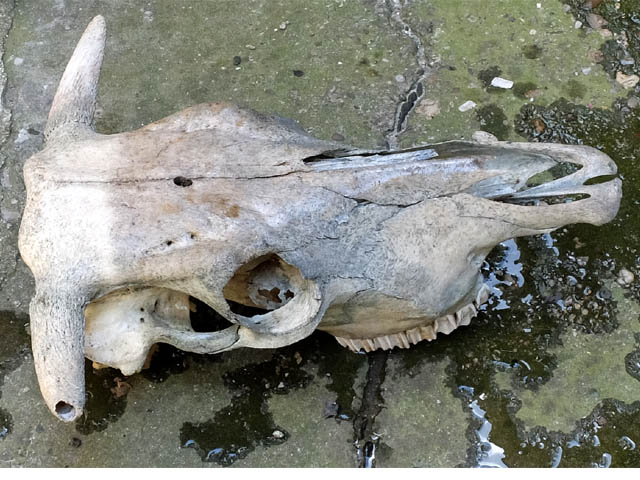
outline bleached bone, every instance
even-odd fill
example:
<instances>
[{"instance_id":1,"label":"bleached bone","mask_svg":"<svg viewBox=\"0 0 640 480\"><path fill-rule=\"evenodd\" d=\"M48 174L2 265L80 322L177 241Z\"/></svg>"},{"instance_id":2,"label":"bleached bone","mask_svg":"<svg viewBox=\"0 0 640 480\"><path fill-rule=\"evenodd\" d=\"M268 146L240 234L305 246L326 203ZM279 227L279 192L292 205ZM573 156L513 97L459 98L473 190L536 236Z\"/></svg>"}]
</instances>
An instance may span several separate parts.
<instances>
[{"instance_id":1,"label":"bleached bone","mask_svg":"<svg viewBox=\"0 0 640 480\"><path fill-rule=\"evenodd\" d=\"M46 148L26 161L24 169L27 199L19 237L21 254L36 278L36 292L30 307L33 353L41 391L48 406L62 420L71 421L81 414L85 399L84 356L128 373L139 371L153 342L166 342L189 351L213 353L241 347L274 348L297 342L318 328L335 335L340 343L356 350L403 347L467 324L489 295L478 269L493 246L512 237L548 232L571 222L605 223L616 215L621 195L620 179L584 186L586 180L617 173L615 164L605 155L591 147L499 142L487 135L476 136L481 142L449 142L396 152L361 150L309 137L293 122L220 103L197 105L135 131L106 136L93 132L93 116L105 36L105 20L96 16L83 35L62 78L48 119ZM217 332L194 332L189 321L189 297L203 301L230 322L230 326ZM527 180L563 163L580 166L579 171L529 189ZM550 205L531 202L535 199L579 194L586 198ZM263 309L259 316L240 315L237 305Z\"/></svg>"}]
</instances>

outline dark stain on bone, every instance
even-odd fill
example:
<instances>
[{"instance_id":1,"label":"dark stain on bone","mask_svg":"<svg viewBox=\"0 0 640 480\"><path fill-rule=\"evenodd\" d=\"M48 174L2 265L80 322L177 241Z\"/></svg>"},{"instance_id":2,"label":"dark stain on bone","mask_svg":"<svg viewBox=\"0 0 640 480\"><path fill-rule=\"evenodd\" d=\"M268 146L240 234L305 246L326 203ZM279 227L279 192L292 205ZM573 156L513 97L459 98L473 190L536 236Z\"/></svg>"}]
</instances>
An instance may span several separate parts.
<instances>
[{"instance_id":1,"label":"dark stain on bone","mask_svg":"<svg viewBox=\"0 0 640 480\"><path fill-rule=\"evenodd\" d=\"M28 321L28 317L24 316L17 316L12 312L0 311L0 333L2 337L0 344L0 399L2 395L2 388L5 376L20 366L29 351L29 336L25 327ZM13 420L10 412L0 407L0 441L12 432L13 426Z\"/></svg>"},{"instance_id":2,"label":"dark stain on bone","mask_svg":"<svg viewBox=\"0 0 640 480\"><path fill-rule=\"evenodd\" d=\"M283 395L292 390L308 387L313 377L302 369L305 360L298 361L300 354L296 355L298 345L275 351L273 359L262 363L251 364L223 374L224 385L232 392L233 396L230 404L214 414L213 418L203 423L184 422L180 432L180 441L183 448L194 448L204 462L214 462L224 466L228 466L245 457L259 446L269 447L279 445L287 441L290 435L285 429L275 423L269 410L267 400L274 395Z\"/></svg>"}]
</instances>

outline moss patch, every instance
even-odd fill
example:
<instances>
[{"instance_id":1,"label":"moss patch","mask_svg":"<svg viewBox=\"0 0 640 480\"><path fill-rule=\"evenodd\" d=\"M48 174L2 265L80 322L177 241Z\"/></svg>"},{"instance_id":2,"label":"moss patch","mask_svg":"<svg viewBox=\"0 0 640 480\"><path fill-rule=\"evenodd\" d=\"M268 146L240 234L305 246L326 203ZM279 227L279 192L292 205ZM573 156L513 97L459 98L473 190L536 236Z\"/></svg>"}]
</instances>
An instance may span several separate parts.
<instances>
[{"instance_id":1,"label":"moss patch","mask_svg":"<svg viewBox=\"0 0 640 480\"><path fill-rule=\"evenodd\" d=\"M575 17L564 12L560 1L543 2L540 9L536 8L536 2L525 0L504 0L470 4L436 0L414 2L406 8L405 17L415 31L420 32L433 57L439 58L441 65L454 66L455 70L439 68L427 81L425 97L440 100L441 114L431 119L411 114L402 144L406 147L416 144L470 137L481 125L472 111L458 112L458 106L471 99L480 106L495 105L501 109L510 123L522 106L523 90L511 95L503 95L504 89L487 88L487 78L500 70L500 76L520 84L536 84L534 104L547 105L560 98L568 95L566 85L571 80L578 81L584 88L572 90L573 96L596 107L608 108L622 89L610 80L604 70L590 56L590 52L599 50L604 39L596 32L584 32L574 28ZM433 36L429 35L427 19L432 23ZM518 138L512 130L507 138L514 140ZM591 68L587 76L582 73L583 68Z\"/></svg>"}]
</instances>

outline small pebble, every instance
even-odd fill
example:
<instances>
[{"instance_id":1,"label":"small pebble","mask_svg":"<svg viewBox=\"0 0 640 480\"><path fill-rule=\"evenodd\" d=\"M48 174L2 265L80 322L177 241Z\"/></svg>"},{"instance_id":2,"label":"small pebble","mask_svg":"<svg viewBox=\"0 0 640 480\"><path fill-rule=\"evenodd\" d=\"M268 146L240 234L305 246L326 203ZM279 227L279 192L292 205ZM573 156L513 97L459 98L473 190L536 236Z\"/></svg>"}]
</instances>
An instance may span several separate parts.
<instances>
[{"instance_id":1,"label":"small pebble","mask_svg":"<svg viewBox=\"0 0 640 480\"><path fill-rule=\"evenodd\" d=\"M616 75L616 82L620 84L624 89L630 89L636 86L640 81L640 77L637 75L627 75L620 71L618 71Z\"/></svg>"},{"instance_id":2,"label":"small pebble","mask_svg":"<svg viewBox=\"0 0 640 480\"><path fill-rule=\"evenodd\" d=\"M542 7L541 3L536 3L536 8L541 9L539 8L543 8Z\"/></svg>"},{"instance_id":3,"label":"small pebble","mask_svg":"<svg viewBox=\"0 0 640 480\"><path fill-rule=\"evenodd\" d=\"M233 64L236 65L236 66L241 64L241 60L242 61L240 56L234 56L233 59Z\"/></svg>"},{"instance_id":4,"label":"small pebble","mask_svg":"<svg viewBox=\"0 0 640 480\"><path fill-rule=\"evenodd\" d=\"M332 140L340 142L345 140L345 138L342 134L335 132L332 136Z\"/></svg>"},{"instance_id":5,"label":"small pebble","mask_svg":"<svg viewBox=\"0 0 640 480\"><path fill-rule=\"evenodd\" d=\"M23 64L24 60L24 59L20 57L16 57L13 62L16 66Z\"/></svg>"},{"instance_id":6,"label":"small pebble","mask_svg":"<svg viewBox=\"0 0 640 480\"><path fill-rule=\"evenodd\" d=\"M619 271L618 279L617 282L621 285L627 285L632 284L635 278L634 274L630 271L624 268Z\"/></svg>"},{"instance_id":7,"label":"small pebble","mask_svg":"<svg viewBox=\"0 0 640 480\"><path fill-rule=\"evenodd\" d=\"M294 76L298 77L302 77L304 74L305 73L301 70L293 70L293 72Z\"/></svg>"},{"instance_id":8,"label":"small pebble","mask_svg":"<svg viewBox=\"0 0 640 480\"><path fill-rule=\"evenodd\" d=\"M627 102L628 107L633 109L638 107L639 105L640 107L640 100L638 97L632 96L631 98L630 96Z\"/></svg>"},{"instance_id":9,"label":"small pebble","mask_svg":"<svg viewBox=\"0 0 640 480\"><path fill-rule=\"evenodd\" d=\"M248 44L247 43L246 48L250 50L254 50L257 48L254 45Z\"/></svg>"},{"instance_id":10,"label":"small pebble","mask_svg":"<svg viewBox=\"0 0 640 480\"><path fill-rule=\"evenodd\" d=\"M69 444L73 447L75 448L79 448L82 444L82 440L76 437L73 437Z\"/></svg>"},{"instance_id":11,"label":"small pebble","mask_svg":"<svg viewBox=\"0 0 640 480\"><path fill-rule=\"evenodd\" d=\"M272 432L272 437L277 439L281 439L284 438L285 434L283 432L279 430L276 430Z\"/></svg>"},{"instance_id":12,"label":"small pebble","mask_svg":"<svg viewBox=\"0 0 640 480\"><path fill-rule=\"evenodd\" d=\"M611 31L603 28L604 29L599 29L598 31L602 38L611 38L613 35Z\"/></svg>"},{"instance_id":13,"label":"small pebble","mask_svg":"<svg viewBox=\"0 0 640 480\"><path fill-rule=\"evenodd\" d=\"M563 10L565 13L569 13L571 9L571 8L568 4L564 4L563 6Z\"/></svg>"},{"instance_id":14,"label":"small pebble","mask_svg":"<svg viewBox=\"0 0 640 480\"><path fill-rule=\"evenodd\" d=\"M287 26L286 22L284 22L280 24L279 27L280 30L284 30L288 27Z\"/></svg>"},{"instance_id":15,"label":"small pebble","mask_svg":"<svg viewBox=\"0 0 640 480\"><path fill-rule=\"evenodd\" d=\"M591 67L584 67L586 68L582 68L582 71L583 75L589 75L591 72Z\"/></svg>"},{"instance_id":16,"label":"small pebble","mask_svg":"<svg viewBox=\"0 0 640 480\"><path fill-rule=\"evenodd\" d=\"M538 32L534 29L531 29L529 32L530 35L534 35Z\"/></svg>"},{"instance_id":17,"label":"small pebble","mask_svg":"<svg viewBox=\"0 0 640 480\"><path fill-rule=\"evenodd\" d=\"M508 89L512 88L514 82L500 77L494 77L491 82L491 86L499 88Z\"/></svg>"},{"instance_id":18,"label":"small pebble","mask_svg":"<svg viewBox=\"0 0 640 480\"><path fill-rule=\"evenodd\" d=\"M498 141L496 137L492 134L488 132L482 131L475 131L472 135L472 140L476 141L476 142L485 144L494 143Z\"/></svg>"},{"instance_id":19,"label":"small pebble","mask_svg":"<svg viewBox=\"0 0 640 480\"><path fill-rule=\"evenodd\" d=\"M405 82L405 77L402 75L396 75L395 77L395 81L399 83L401 83Z\"/></svg>"},{"instance_id":20,"label":"small pebble","mask_svg":"<svg viewBox=\"0 0 640 480\"><path fill-rule=\"evenodd\" d=\"M599 29L601 28L608 23L603 17L594 13L589 13L586 18L588 23L591 28L595 29Z\"/></svg>"},{"instance_id":21,"label":"small pebble","mask_svg":"<svg viewBox=\"0 0 640 480\"><path fill-rule=\"evenodd\" d=\"M574 28L577 29L582 28L580 27L584 24L580 21L576 21L574 24Z\"/></svg>"},{"instance_id":22,"label":"small pebble","mask_svg":"<svg viewBox=\"0 0 640 480\"><path fill-rule=\"evenodd\" d=\"M458 110L461 112L465 112L472 109L476 107L477 104L474 102L470 100L468 101L467 101L458 107Z\"/></svg>"}]
</instances>

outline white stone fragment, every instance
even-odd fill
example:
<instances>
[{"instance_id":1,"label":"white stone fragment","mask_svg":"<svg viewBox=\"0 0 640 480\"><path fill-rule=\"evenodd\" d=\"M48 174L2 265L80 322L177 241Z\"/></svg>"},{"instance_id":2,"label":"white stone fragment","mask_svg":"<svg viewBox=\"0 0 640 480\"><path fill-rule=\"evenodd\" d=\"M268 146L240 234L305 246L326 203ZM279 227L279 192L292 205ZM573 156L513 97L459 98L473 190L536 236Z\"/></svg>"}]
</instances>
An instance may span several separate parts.
<instances>
[{"instance_id":1,"label":"white stone fragment","mask_svg":"<svg viewBox=\"0 0 640 480\"><path fill-rule=\"evenodd\" d=\"M26 128L21 128L19 131L17 136L14 142L15 144L19 144L23 143L28 140L30 137L30 135Z\"/></svg>"},{"instance_id":2,"label":"white stone fragment","mask_svg":"<svg viewBox=\"0 0 640 480\"><path fill-rule=\"evenodd\" d=\"M635 278L634 274L630 271L624 268L623 268L619 271L618 282L621 285L627 285L632 284Z\"/></svg>"},{"instance_id":3,"label":"white stone fragment","mask_svg":"<svg viewBox=\"0 0 640 480\"><path fill-rule=\"evenodd\" d=\"M512 88L514 82L500 77L494 77L491 82L491 86L499 88L508 89Z\"/></svg>"},{"instance_id":4,"label":"white stone fragment","mask_svg":"<svg viewBox=\"0 0 640 480\"><path fill-rule=\"evenodd\" d=\"M485 131L475 131L472 135L472 140L479 143L486 144L494 143L498 141L497 137L490 133Z\"/></svg>"},{"instance_id":5,"label":"white stone fragment","mask_svg":"<svg viewBox=\"0 0 640 480\"><path fill-rule=\"evenodd\" d=\"M470 100L468 101L467 101L458 107L458 110L461 112L465 112L472 109L476 107L477 104L474 102Z\"/></svg>"},{"instance_id":6,"label":"white stone fragment","mask_svg":"<svg viewBox=\"0 0 640 480\"><path fill-rule=\"evenodd\" d=\"M640 77L637 75L627 75L620 71L618 71L616 75L616 80L623 88L628 89L632 88L636 86L640 80Z\"/></svg>"}]
</instances>

